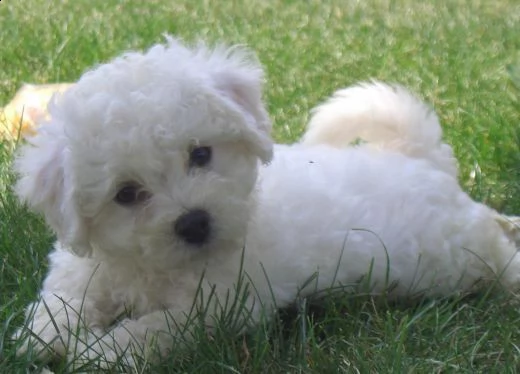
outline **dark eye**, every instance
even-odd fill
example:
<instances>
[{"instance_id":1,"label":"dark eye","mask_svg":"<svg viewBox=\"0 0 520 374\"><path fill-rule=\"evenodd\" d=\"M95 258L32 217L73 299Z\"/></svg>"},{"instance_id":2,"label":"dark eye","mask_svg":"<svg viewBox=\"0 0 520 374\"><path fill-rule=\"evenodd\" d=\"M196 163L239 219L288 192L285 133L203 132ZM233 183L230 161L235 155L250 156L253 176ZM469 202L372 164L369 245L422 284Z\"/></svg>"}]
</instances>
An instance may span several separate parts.
<instances>
[{"instance_id":1,"label":"dark eye","mask_svg":"<svg viewBox=\"0 0 520 374\"><path fill-rule=\"evenodd\" d=\"M211 147L206 146L197 147L193 148L190 152L189 159L189 167L202 167L207 165L211 160L212 155L212 151Z\"/></svg>"},{"instance_id":2,"label":"dark eye","mask_svg":"<svg viewBox=\"0 0 520 374\"><path fill-rule=\"evenodd\" d=\"M147 192L143 190L139 185L130 184L121 188L117 193L114 199L117 204L128 206L146 200L149 196Z\"/></svg>"}]
</instances>

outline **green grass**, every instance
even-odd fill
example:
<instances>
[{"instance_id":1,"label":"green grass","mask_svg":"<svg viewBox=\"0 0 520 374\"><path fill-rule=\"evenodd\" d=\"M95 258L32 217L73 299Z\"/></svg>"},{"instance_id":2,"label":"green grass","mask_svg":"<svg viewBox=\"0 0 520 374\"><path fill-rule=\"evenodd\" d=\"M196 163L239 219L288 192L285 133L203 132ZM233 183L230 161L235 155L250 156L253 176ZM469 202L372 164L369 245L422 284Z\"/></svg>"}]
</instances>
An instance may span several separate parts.
<instances>
[{"instance_id":1,"label":"green grass","mask_svg":"<svg viewBox=\"0 0 520 374\"><path fill-rule=\"evenodd\" d=\"M338 88L370 77L405 84L434 105L440 116L448 142L453 145L460 164L460 182L473 197L506 212L520 214L520 162L519 142L520 99L519 80L520 46L520 4L514 0L435 0L430 2L369 0L365 1L257 1L161 0L139 1L72 0L57 2L42 0L0 1L0 103L7 103L22 82L44 83L76 80L85 69L130 49L142 49L162 40L164 31L191 40L199 39L247 44L257 52L267 71L266 99L275 124L274 138L280 142L292 142L301 136L310 108ZM290 372L347 373L516 372L520 364L519 303L499 293L468 298L395 303L359 296L330 297L313 306L303 299L294 310L281 311L273 322L260 326L245 336L233 340L224 328L211 338L202 336L197 348L176 353L162 366L146 366L147 372L266 373ZM36 294L46 270L46 256L53 240L41 219L30 214L17 204L10 189L13 179L7 168L13 153L7 144L0 145L0 373L16 373L39 368L29 357L14 358L14 346L9 337L22 320L23 308ZM53 369L67 372L64 364L56 364Z\"/></svg>"}]
</instances>

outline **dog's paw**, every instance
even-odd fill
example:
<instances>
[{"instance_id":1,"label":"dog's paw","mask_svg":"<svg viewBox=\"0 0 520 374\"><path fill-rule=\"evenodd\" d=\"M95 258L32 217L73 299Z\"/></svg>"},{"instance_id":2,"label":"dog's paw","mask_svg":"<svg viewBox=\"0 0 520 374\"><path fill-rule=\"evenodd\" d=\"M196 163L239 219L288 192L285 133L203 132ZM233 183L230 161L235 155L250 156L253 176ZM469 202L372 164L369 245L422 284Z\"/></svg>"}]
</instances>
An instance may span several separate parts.
<instances>
[{"instance_id":1,"label":"dog's paw","mask_svg":"<svg viewBox=\"0 0 520 374\"><path fill-rule=\"evenodd\" d=\"M76 339L74 346L69 346L69 351L67 355L67 362L76 370L85 371L94 368L106 370L117 368L135 368L135 363L132 350L130 347L123 348L115 341L113 336L105 333L93 333L91 330L84 339Z\"/></svg>"},{"instance_id":2,"label":"dog's paw","mask_svg":"<svg viewBox=\"0 0 520 374\"><path fill-rule=\"evenodd\" d=\"M43 362L49 362L58 357L64 356L65 346L63 343L59 334L53 334L48 331L42 334L37 334L31 329L25 326L20 328L13 334L12 339L16 346L16 355L19 357L28 355L32 355L36 360Z\"/></svg>"},{"instance_id":3,"label":"dog's paw","mask_svg":"<svg viewBox=\"0 0 520 374\"><path fill-rule=\"evenodd\" d=\"M68 343L70 335L63 316L57 314L54 316L48 312L48 307L46 303L38 301L29 305L26 312L26 319L24 325L17 330L12 336L18 356L30 354L40 361L47 362L56 358L65 357Z\"/></svg>"}]
</instances>

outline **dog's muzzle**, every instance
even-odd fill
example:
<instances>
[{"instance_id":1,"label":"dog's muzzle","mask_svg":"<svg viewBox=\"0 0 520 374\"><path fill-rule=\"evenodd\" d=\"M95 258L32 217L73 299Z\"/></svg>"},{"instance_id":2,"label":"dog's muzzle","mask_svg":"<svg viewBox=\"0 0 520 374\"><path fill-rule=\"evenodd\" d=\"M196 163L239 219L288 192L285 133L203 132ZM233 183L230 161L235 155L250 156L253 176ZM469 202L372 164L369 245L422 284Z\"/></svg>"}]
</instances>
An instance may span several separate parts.
<instances>
[{"instance_id":1,"label":"dog's muzzle","mask_svg":"<svg viewBox=\"0 0 520 374\"><path fill-rule=\"evenodd\" d=\"M186 242L193 245L201 246L207 242L211 233L211 217L207 211L200 209L195 209L187 212L178 217L174 224L174 233Z\"/></svg>"}]
</instances>

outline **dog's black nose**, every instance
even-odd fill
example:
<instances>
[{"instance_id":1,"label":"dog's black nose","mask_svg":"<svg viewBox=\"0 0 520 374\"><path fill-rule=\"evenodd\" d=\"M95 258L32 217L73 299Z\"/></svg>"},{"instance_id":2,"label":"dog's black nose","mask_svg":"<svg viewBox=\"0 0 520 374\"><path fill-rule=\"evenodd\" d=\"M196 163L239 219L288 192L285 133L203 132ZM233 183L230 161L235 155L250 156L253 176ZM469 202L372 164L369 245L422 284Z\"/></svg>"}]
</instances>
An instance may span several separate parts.
<instances>
[{"instance_id":1,"label":"dog's black nose","mask_svg":"<svg viewBox=\"0 0 520 374\"><path fill-rule=\"evenodd\" d=\"M210 237L211 229L211 217L207 211L200 209L196 209L187 212L178 217L174 225L174 232L187 243L200 246L206 243Z\"/></svg>"}]
</instances>

